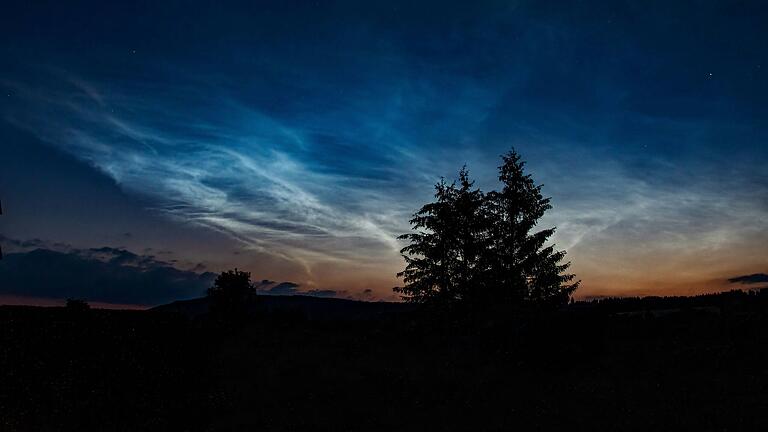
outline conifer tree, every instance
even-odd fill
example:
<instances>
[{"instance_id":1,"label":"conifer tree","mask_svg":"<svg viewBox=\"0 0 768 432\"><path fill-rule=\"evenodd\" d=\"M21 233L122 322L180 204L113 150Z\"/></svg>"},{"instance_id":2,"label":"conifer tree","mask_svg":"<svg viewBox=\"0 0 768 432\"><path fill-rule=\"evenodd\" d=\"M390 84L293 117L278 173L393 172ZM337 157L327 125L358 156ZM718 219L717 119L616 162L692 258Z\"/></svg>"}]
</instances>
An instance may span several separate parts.
<instances>
[{"instance_id":1,"label":"conifer tree","mask_svg":"<svg viewBox=\"0 0 768 432\"><path fill-rule=\"evenodd\" d=\"M443 178L435 186L435 202L424 205L410 220L414 232L398 236L402 240L408 240L410 244L401 250L406 263L406 268L396 276L402 277L405 283L405 287L395 287L394 291L402 294L403 298L413 302L445 304L449 302L454 293L452 267L456 261L456 251L453 240L454 217L453 202L456 191L455 184L447 184Z\"/></svg>"},{"instance_id":2,"label":"conifer tree","mask_svg":"<svg viewBox=\"0 0 768 432\"><path fill-rule=\"evenodd\" d=\"M502 184L501 191L488 193L487 201L492 222L490 236L493 246L487 250L493 283L491 296L500 302L513 304L532 303L557 305L567 303L570 296L578 287L579 282L574 282L574 275L565 273L570 266L570 262L563 262L565 251L555 251L554 245L546 245L555 231L555 227L534 232L540 218L551 208L550 199L542 196L542 185L536 185L530 174L524 174L525 163L517 152L513 150L502 157L503 162L499 169L499 179Z\"/></svg>"},{"instance_id":3,"label":"conifer tree","mask_svg":"<svg viewBox=\"0 0 768 432\"><path fill-rule=\"evenodd\" d=\"M465 166L459 173L458 186L453 197L452 206L455 224L452 234L456 248L455 276L456 292L455 299L473 303L478 301L479 295L486 285L486 280L488 265L485 255L489 246L489 238L490 220L488 216L485 195L481 190L475 187Z\"/></svg>"},{"instance_id":4,"label":"conifer tree","mask_svg":"<svg viewBox=\"0 0 768 432\"><path fill-rule=\"evenodd\" d=\"M398 237L410 243L400 251L406 262L406 269L397 275L403 278L406 286L394 288L406 301L437 304L459 304L486 307L494 306L555 305L565 304L580 282L573 282L574 275L565 273L571 264L563 261L566 253L546 244L554 233L554 228L535 231L538 221L551 206L549 198L542 197L540 185L536 185L530 175L524 172L524 163L514 150L504 156L498 173L503 189L485 194L475 187L465 166L459 173L459 185L446 183L443 178L435 187L435 202L424 205L410 221L414 232Z\"/></svg>"}]
</instances>

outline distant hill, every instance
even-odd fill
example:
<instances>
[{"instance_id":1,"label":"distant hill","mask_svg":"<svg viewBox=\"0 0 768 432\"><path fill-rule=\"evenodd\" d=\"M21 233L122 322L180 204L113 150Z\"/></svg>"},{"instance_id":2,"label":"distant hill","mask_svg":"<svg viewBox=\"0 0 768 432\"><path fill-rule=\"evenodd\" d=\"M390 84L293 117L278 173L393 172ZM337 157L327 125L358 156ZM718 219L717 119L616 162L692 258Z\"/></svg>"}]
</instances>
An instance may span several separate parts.
<instances>
[{"instance_id":1,"label":"distant hill","mask_svg":"<svg viewBox=\"0 0 768 432\"><path fill-rule=\"evenodd\" d=\"M726 292L686 297L679 296L667 297L625 297L607 298L576 302L567 306L563 311L592 314L665 314L686 310L713 313L728 312L754 312L768 307L768 289L746 291L736 290ZM384 302L371 302L297 295L284 296L274 295L260 295L251 307L252 313L293 313L311 320L361 320L374 319L387 315L413 311L417 305L404 303ZM172 312L179 313L193 318L208 314L208 299L204 297L188 300L177 301L152 308L153 311Z\"/></svg>"},{"instance_id":2,"label":"distant hill","mask_svg":"<svg viewBox=\"0 0 768 432\"><path fill-rule=\"evenodd\" d=\"M376 318L381 316L413 310L415 306L411 304L388 302L367 302L343 299L325 298L298 295L284 296L263 295L257 297L257 301L251 306L252 312L283 313L295 313L311 320L363 320ZM179 313L191 317L198 317L208 313L209 301L207 297L178 301L152 308L151 311L172 312Z\"/></svg>"}]
</instances>

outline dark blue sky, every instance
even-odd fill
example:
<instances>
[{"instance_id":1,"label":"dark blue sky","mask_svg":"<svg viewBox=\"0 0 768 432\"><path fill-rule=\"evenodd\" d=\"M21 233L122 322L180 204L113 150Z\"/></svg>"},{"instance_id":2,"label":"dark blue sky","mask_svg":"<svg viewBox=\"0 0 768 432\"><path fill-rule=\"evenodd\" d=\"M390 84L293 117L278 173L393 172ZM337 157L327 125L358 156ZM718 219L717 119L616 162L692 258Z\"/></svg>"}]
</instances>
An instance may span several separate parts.
<instances>
[{"instance_id":1,"label":"dark blue sky","mask_svg":"<svg viewBox=\"0 0 768 432\"><path fill-rule=\"evenodd\" d=\"M529 162L529 168L555 204L545 223L557 225L556 245L567 250L584 285L579 295L689 293L725 288L730 277L768 271L768 29L768 7L762 2L459 2L303 2L151 2L116 5L111 2L8 3L0 19L0 165L0 194L7 214L0 219L0 231L19 253L25 240L38 239L46 248L70 254L101 247L123 248L187 271L219 270L236 265L251 270L256 278L296 282L300 291L334 290L345 296L389 299L401 262L395 235L407 230L408 215L432 195L431 186L440 176L453 177L464 162L484 189L493 189L498 156L514 145Z\"/></svg>"}]
</instances>

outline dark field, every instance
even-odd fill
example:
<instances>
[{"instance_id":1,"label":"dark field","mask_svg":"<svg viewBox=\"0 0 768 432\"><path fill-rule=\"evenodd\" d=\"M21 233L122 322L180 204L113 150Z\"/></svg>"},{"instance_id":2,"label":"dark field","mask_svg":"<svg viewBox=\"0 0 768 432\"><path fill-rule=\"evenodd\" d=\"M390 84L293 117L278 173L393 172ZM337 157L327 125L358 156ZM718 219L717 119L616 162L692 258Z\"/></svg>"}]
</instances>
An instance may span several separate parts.
<instances>
[{"instance_id":1,"label":"dark field","mask_svg":"<svg viewBox=\"0 0 768 432\"><path fill-rule=\"evenodd\" d=\"M60 308L0 307L0 431L126 430L331 430L335 431L410 430L596 430L762 430L768 429L768 316L761 300L753 296L704 306L690 304L672 309L641 307L642 303L574 306L557 313L504 323L451 324L406 310L360 319L307 319L305 314L271 312L235 329L212 325L204 319L165 311L77 311Z\"/></svg>"}]
</instances>

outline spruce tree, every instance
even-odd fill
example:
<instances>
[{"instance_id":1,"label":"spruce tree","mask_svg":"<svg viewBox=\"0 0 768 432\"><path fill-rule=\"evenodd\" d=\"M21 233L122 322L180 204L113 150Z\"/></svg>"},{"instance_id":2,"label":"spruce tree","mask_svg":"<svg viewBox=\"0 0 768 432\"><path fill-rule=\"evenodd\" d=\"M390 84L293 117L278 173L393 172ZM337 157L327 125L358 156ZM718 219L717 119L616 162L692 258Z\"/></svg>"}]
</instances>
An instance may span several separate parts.
<instances>
[{"instance_id":1,"label":"spruce tree","mask_svg":"<svg viewBox=\"0 0 768 432\"><path fill-rule=\"evenodd\" d=\"M565 273L571 262L563 262L566 252L555 250L554 245L546 245L556 228L534 231L540 218L551 208L550 199L541 194L542 185L536 185L531 176L524 171L525 163L517 152L513 150L502 157L503 162L499 169L499 179L503 186L501 191L488 193L487 200L490 216L492 220L490 236L492 243L487 255L493 285L489 294L498 301L507 304L519 304L532 303L546 305L566 304L570 296L578 287L579 282L574 282L574 275Z\"/></svg>"},{"instance_id":2,"label":"spruce tree","mask_svg":"<svg viewBox=\"0 0 768 432\"><path fill-rule=\"evenodd\" d=\"M401 235L399 239L409 241L409 245L403 248L401 252L406 262L406 268L396 276L402 277L405 283L405 287L395 287L394 291L400 293L405 300L420 303L446 304L454 296L453 271L457 253L453 239L455 226L453 204L456 191L455 184L447 184L443 178L435 186L435 202L424 205L410 220L414 232Z\"/></svg>"},{"instance_id":3,"label":"spruce tree","mask_svg":"<svg viewBox=\"0 0 768 432\"><path fill-rule=\"evenodd\" d=\"M485 194L475 186L465 165L459 173L458 186L453 197L452 203L455 225L453 233L454 243L456 247L455 277L456 291L455 299L469 303L476 303L480 298L486 283L488 264L485 258L489 244L490 217L488 217Z\"/></svg>"},{"instance_id":4,"label":"spruce tree","mask_svg":"<svg viewBox=\"0 0 768 432\"><path fill-rule=\"evenodd\" d=\"M541 195L541 185L536 185L530 175L524 172L525 164L514 150L505 155L498 174L503 189L485 194L475 187L465 166L459 173L459 185L446 183L443 178L435 187L435 202L424 205L410 221L414 232L398 237L410 243L400 251L406 262L406 269L397 275L403 278L405 285L394 289L405 301L443 305L460 304L482 309L536 305L556 306L566 303L580 282L573 282L574 275L565 273L571 264L563 261L566 252L555 250L554 245L547 245L556 228L534 231L543 214L551 208L550 199Z\"/></svg>"}]
</instances>

